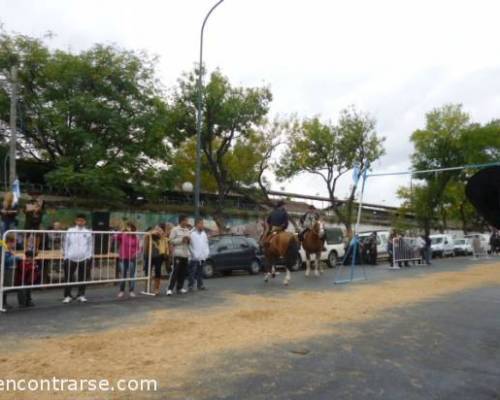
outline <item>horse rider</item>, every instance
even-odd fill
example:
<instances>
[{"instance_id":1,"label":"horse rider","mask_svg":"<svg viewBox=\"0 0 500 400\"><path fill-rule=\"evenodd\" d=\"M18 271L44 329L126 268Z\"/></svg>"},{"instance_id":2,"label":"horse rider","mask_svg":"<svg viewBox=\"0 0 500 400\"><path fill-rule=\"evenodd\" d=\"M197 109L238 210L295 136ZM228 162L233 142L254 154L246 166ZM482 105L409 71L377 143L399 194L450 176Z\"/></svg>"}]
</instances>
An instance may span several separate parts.
<instances>
[{"instance_id":1,"label":"horse rider","mask_svg":"<svg viewBox=\"0 0 500 400\"><path fill-rule=\"evenodd\" d=\"M285 208L285 204L283 200L277 202L275 207L268 217L266 223L267 221L268 228L266 237L270 235L273 232L279 232L284 231L288 228L289 222L289 218L288 213Z\"/></svg>"},{"instance_id":2,"label":"horse rider","mask_svg":"<svg viewBox=\"0 0 500 400\"><path fill-rule=\"evenodd\" d=\"M308 210L300 219L300 223L302 227L302 231L299 234L299 240L303 242L306 232L312 229L317 220L318 222L320 218L320 216L319 212L315 209L314 205L309 205Z\"/></svg>"}]
</instances>

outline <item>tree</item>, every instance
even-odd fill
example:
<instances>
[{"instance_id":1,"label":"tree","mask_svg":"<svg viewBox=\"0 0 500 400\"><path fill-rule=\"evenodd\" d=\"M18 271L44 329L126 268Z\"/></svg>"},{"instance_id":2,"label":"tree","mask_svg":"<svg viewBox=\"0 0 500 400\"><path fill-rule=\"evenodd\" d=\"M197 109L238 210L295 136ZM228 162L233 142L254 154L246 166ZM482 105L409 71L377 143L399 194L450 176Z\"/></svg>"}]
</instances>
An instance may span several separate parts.
<instances>
[{"instance_id":1,"label":"tree","mask_svg":"<svg viewBox=\"0 0 500 400\"><path fill-rule=\"evenodd\" d=\"M436 205L433 200L436 188L435 182L422 182L424 183L412 185L412 187L401 187L398 189L397 196L403 200L402 204L398 212L403 215L406 214L413 214L418 226L424 231L426 235L430 234L431 230L436 224L438 217L438 210Z\"/></svg>"},{"instance_id":2,"label":"tree","mask_svg":"<svg viewBox=\"0 0 500 400\"><path fill-rule=\"evenodd\" d=\"M210 79L203 89L203 121L201 139L201 147L204 157L204 165L215 182L218 196L216 211L214 217L219 229L223 230L225 226L224 201L229 192L238 189L255 181L252 171L245 168L249 165L256 165L255 159L259 157L254 148L254 141L260 139L256 135L256 128L263 123L269 110L269 106L272 96L269 88L248 88L232 86L227 77L223 76L220 71L215 71L210 75ZM196 107L197 101L196 70L183 76L173 97L173 104L171 112L172 130L178 133L177 141L189 140L196 135ZM209 186L204 182L205 187Z\"/></svg>"},{"instance_id":3,"label":"tree","mask_svg":"<svg viewBox=\"0 0 500 400\"><path fill-rule=\"evenodd\" d=\"M0 73L8 79L8 72L13 64L18 66L19 85L20 121L19 143L21 154L25 157L48 162L53 170L45 176L49 183L70 188L77 188L85 193L113 198L122 197L129 191L149 189L160 182L164 184L169 171L155 160L169 153L167 133L167 107L154 73L155 61L144 54L123 50L110 46L97 45L89 50L74 54L58 50L53 52L40 40L23 36L1 33L0 38ZM9 111L5 106L0 111L0 119L8 120ZM5 99L8 93L0 91L0 99Z\"/></svg>"},{"instance_id":4,"label":"tree","mask_svg":"<svg viewBox=\"0 0 500 400\"><path fill-rule=\"evenodd\" d=\"M277 170L277 176L282 179L288 179L306 172L320 176L324 181L329 194L331 206L339 221L345 225L348 235L352 235L352 225L354 213L354 203L356 187L352 185L348 198L341 202L336 198L338 180L356 165L362 170L384 154L383 142L384 138L379 137L375 131L375 120L368 115L357 111L353 106L342 111L337 124L324 123L317 117L296 122L291 127L287 140L287 147L280 160Z\"/></svg>"},{"instance_id":5,"label":"tree","mask_svg":"<svg viewBox=\"0 0 500 400\"><path fill-rule=\"evenodd\" d=\"M494 121L484 125L471 123L469 114L464 112L461 105L450 104L433 110L426 115L426 129L414 131L411 138L416 150L412 156L412 162L414 170L438 169L442 168L457 167L470 164L479 164L498 161L500 154L500 122ZM477 169L466 169L424 174L417 177L425 183L412 195L414 211L418 215L420 211L429 214L426 219L422 214L423 228L428 232L431 220L441 230L447 229L449 220L460 221L464 231L481 226L482 222L472 206L465 197L465 185L468 179ZM427 194L419 193L425 190Z\"/></svg>"}]
</instances>

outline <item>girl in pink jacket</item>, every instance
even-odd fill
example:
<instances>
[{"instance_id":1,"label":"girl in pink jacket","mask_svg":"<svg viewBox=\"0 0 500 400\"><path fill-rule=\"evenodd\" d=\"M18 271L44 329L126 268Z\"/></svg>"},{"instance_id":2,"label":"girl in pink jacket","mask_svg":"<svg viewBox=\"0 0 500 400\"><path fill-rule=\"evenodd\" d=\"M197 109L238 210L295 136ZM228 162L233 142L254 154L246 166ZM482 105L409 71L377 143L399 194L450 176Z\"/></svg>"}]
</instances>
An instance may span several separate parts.
<instances>
[{"instance_id":1,"label":"girl in pink jacket","mask_svg":"<svg viewBox=\"0 0 500 400\"><path fill-rule=\"evenodd\" d=\"M130 276L130 278L135 278L137 260L141 252L140 238L135 233L137 229L133 223L127 222L125 231L114 236L115 239L118 243L119 248L118 251L119 262L120 266L122 280ZM129 280L129 293L130 297L135 297L134 289L135 289L135 280ZM120 291L117 297L122 298L124 295L126 281L120 283Z\"/></svg>"}]
</instances>

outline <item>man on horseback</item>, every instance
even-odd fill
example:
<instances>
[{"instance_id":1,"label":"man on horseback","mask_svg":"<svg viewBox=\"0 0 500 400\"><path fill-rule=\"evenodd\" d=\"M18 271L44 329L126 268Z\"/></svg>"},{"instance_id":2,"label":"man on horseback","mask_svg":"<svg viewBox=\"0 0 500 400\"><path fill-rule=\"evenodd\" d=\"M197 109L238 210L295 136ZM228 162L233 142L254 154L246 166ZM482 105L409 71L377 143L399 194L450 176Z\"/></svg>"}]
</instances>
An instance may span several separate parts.
<instances>
[{"instance_id":1,"label":"man on horseback","mask_svg":"<svg viewBox=\"0 0 500 400\"><path fill-rule=\"evenodd\" d=\"M320 219L320 215L318 211L315 209L314 205L309 205L308 210L300 219L300 223L302 227L302 231L299 234L299 240L302 242L307 231L308 231L313 228L314 224Z\"/></svg>"},{"instance_id":2,"label":"man on horseback","mask_svg":"<svg viewBox=\"0 0 500 400\"><path fill-rule=\"evenodd\" d=\"M265 257L265 281L267 282L270 276L273 278L275 277L275 266L280 265L284 266L286 270L284 284L287 286L291 278L290 272L290 268L296 263L299 249L299 245L293 233L285 232L289 224L289 217L285 207L285 202L281 200L277 202L275 207L266 220L267 226L267 230L263 236L261 243Z\"/></svg>"}]
</instances>

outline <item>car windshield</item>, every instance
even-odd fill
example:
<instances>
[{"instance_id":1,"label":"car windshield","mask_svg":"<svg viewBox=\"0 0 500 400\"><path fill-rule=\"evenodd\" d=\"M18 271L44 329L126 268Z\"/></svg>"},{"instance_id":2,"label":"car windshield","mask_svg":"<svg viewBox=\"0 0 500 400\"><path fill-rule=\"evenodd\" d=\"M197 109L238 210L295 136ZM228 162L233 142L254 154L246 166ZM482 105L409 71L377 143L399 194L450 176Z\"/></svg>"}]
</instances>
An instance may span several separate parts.
<instances>
[{"instance_id":1,"label":"car windshield","mask_svg":"<svg viewBox=\"0 0 500 400\"><path fill-rule=\"evenodd\" d=\"M458 245L462 245L466 243L466 241L464 240L455 240L455 244Z\"/></svg>"},{"instance_id":2,"label":"car windshield","mask_svg":"<svg viewBox=\"0 0 500 400\"><path fill-rule=\"evenodd\" d=\"M443 238L439 237L440 238L432 238L431 241L432 244L439 244L443 242Z\"/></svg>"}]
</instances>

